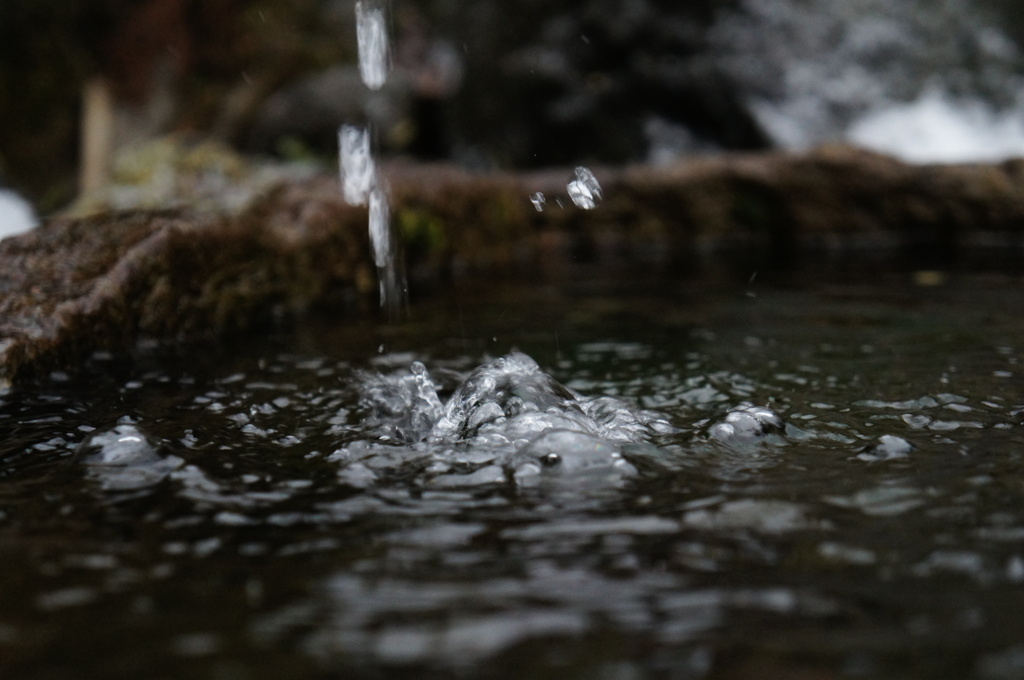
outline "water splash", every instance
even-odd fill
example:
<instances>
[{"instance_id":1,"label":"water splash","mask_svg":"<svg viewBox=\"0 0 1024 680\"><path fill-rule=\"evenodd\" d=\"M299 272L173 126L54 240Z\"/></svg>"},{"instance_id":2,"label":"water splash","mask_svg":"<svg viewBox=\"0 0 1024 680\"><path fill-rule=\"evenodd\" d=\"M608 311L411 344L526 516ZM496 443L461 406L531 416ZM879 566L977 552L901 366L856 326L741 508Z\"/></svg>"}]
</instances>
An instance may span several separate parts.
<instances>
[{"instance_id":1,"label":"water splash","mask_svg":"<svg viewBox=\"0 0 1024 680\"><path fill-rule=\"evenodd\" d=\"M432 459L430 487L459 488L498 484L511 480L519 487L567 487L583 485L592 490L615 488L638 473L626 455L643 455L655 436L672 428L660 414L640 409L609 396L588 397L574 392L540 369L535 360L524 354L515 352L476 367L463 379L442 407L438 394L442 387L432 380L423 365L415 361L407 374L363 376L362 406L366 413L364 422L383 445L366 441L354 443L336 453L335 459L346 463L338 478L347 484L354 475L360 483L373 466L396 457L404 467L412 459Z\"/></svg>"},{"instance_id":2,"label":"water splash","mask_svg":"<svg viewBox=\"0 0 1024 680\"><path fill-rule=\"evenodd\" d=\"M568 183L567 190L574 204L581 209L590 210L594 209L602 196L601 187L593 173L585 167L579 165L575 170L575 179Z\"/></svg>"},{"instance_id":3,"label":"water splash","mask_svg":"<svg viewBox=\"0 0 1024 680\"><path fill-rule=\"evenodd\" d=\"M1019 155L1024 144L1024 120L1021 116L1021 52L995 3L979 3L966 0L889 2L885 0L850 0L839 13L830 0L743 0L736 4L739 11L722 12L706 34L714 60L749 102L757 121L779 146L797 151L842 138L914 162L988 162Z\"/></svg>"},{"instance_id":4,"label":"water splash","mask_svg":"<svg viewBox=\"0 0 1024 680\"><path fill-rule=\"evenodd\" d=\"M851 141L866 148L892 154L908 162L917 163L998 162L1024 153L1024 121L1019 108L999 111L979 101L970 99L959 100L935 85L925 89L914 102L881 105L858 118L848 128L846 134Z\"/></svg>"},{"instance_id":5,"label":"water splash","mask_svg":"<svg viewBox=\"0 0 1024 680\"><path fill-rule=\"evenodd\" d=\"M542 192L536 192L530 196L530 200L537 212L543 212L544 208L546 204L546 198Z\"/></svg>"},{"instance_id":6,"label":"water splash","mask_svg":"<svg viewBox=\"0 0 1024 680\"><path fill-rule=\"evenodd\" d=\"M133 491L153 486L184 465L184 461L176 456L162 454L136 426L124 422L111 430L94 435L82 445L88 477L98 482L105 491Z\"/></svg>"},{"instance_id":7,"label":"water splash","mask_svg":"<svg viewBox=\"0 0 1024 680\"><path fill-rule=\"evenodd\" d=\"M357 2L355 6L360 75L366 86L373 90L379 90L386 82L389 69L389 44L384 9L374 2Z\"/></svg>"}]
</instances>

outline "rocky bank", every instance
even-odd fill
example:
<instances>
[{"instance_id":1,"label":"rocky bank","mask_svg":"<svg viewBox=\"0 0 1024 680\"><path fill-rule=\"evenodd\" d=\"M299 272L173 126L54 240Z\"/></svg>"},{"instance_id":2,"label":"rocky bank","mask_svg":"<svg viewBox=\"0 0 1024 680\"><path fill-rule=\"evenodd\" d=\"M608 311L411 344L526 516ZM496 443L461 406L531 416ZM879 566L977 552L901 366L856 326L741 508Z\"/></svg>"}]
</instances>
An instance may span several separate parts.
<instances>
[{"instance_id":1,"label":"rocky bank","mask_svg":"<svg viewBox=\"0 0 1024 680\"><path fill-rule=\"evenodd\" d=\"M992 165L911 166L887 157L838 146L800 155L777 153L713 156L664 167L594 168L605 198L594 211L576 209L564 192L571 168L524 174L475 174L452 166L395 164L386 169L392 197L392 217L403 238L412 283L483 276L575 261L634 261L678 276L717 268L763 266L792 271L900 269L1021 268L1024 239L1024 160ZM246 206L230 211L189 208L101 213L86 218L55 218L29 233L0 241L0 381L8 386L46 371L72 369L93 351L125 351L144 337L165 341L213 337L295 319L315 308L362 315L375 309L375 274L368 241L365 210L344 204L335 176L320 175L283 181L257 193ZM529 197L539 191L548 199L542 211L536 210Z\"/></svg>"}]
</instances>

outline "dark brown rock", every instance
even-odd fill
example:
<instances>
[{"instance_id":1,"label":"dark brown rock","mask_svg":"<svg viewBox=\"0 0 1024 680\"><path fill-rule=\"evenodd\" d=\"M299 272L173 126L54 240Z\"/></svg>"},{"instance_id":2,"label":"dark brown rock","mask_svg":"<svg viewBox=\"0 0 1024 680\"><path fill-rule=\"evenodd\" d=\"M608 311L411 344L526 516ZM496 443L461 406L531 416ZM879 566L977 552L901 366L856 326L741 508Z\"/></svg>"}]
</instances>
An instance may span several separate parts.
<instances>
[{"instance_id":1,"label":"dark brown rock","mask_svg":"<svg viewBox=\"0 0 1024 680\"><path fill-rule=\"evenodd\" d=\"M709 157L665 168L595 169L605 197L596 210L577 210L566 195L567 169L525 175L477 174L446 166L392 165L387 170L395 223L403 238L413 282L455 276L472 277L583 258L605 261L635 260L678 271L679 266L743 261L754 253L763 265L788 268L877 265L937 269L975 266L984 253L999 255L1001 265L1020 269L1024 214L1024 163L1017 161L994 165L910 166L884 156L843 148L830 148L803 155L769 154ZM34 232L0 241L0 379L10 383L47 369L72 367L92 350L126 348L143 336L167 339L213 336L299 315L311 307L347 308L372 303L376 285L366 232L366 211L344 205L334 176L286 183L261 196L239 214L218 216L181 211L121 213L51 221ZM539 190L549 198L543 213L535 210L528 197Z\"/></svg>"},{"instance_id":2,"label":"dark brown rock","mask_svg":"<svg viewBox=\"0 0 1024 680\"><path fill-rule=\"evenodd\" d=\"M178 211L104 215L78 220L54 220L25 235L0 241L0 380L10 383L48 369L72 367L93 350L129 348L140 336L167 339L213 336L266 324L273 319L297 314L316 304L349 304L372 284L372 272L366 262L365 212L351 209L337 201L318 200L289 187L236 219L200 216Z\"/></svg>"}]
</instances>

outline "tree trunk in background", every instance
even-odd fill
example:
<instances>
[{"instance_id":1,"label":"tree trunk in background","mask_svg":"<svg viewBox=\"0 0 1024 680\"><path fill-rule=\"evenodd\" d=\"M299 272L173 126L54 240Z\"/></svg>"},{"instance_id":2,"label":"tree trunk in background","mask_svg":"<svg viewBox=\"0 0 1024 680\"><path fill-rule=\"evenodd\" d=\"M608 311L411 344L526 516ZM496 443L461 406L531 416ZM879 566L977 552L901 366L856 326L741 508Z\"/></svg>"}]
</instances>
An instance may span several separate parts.
<instances>
[{"instance_id":1,"label":"tree trunk in background","mask_svg":"<svg viewBox=\"0 0 1024 680\"><path fill-rule=\"evenodd\" d=\"M107 183L109 178L113 150L114 120L114 105L110 87L105 79L98 77L87 81L83 89L81 125L81 152L79 178L79 192L84 195L97 191Z\"/></svg>"}]
</instances>

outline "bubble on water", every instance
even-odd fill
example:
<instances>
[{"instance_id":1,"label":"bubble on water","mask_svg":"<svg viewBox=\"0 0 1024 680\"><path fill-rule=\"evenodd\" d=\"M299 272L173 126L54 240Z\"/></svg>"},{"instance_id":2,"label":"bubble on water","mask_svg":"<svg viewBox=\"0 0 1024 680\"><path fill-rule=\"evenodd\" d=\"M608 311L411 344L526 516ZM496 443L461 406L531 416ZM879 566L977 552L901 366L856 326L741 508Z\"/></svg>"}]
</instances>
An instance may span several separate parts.
<instances>
[{"instance_id":1,"label":"bubble on water","mask_svg":"<svg viewBox=\"0 0 1024 680\"><path fill-rule=\"evenodd\" d=\"M410 372L386 377L378 374L362 374L361 379L361 405L365 412L364 423L370 431L380 436L388 436L400 442L411 443L421 440L431 431L442 412L442 405L438 395L439 386L433 382L422 363L414 362L410 368Z\"/></svg>"},{"instance_id":2,"label":"bubble on water","mask_svg":"<svg viewBox=\"0 0 1024 680\"><path fill-rule=\"evenodd\" d=\"M849 564L860 565L869 565L874 564L877 560L877 554L873 551L869 549L840 543L831 541L827 541L820 544L818 548L819 555L823 558L830 561L844 562Z\"/></svg>"},{"instance_id":3,"label":"bubble on water","mask_svg":"<svg viewBox=\"0 0 1024 680\"><path fill-rule=\"evenodd\" d=\"M859 406L876 409L882 409L906 411L918 411L939 406L939 401L933 397L927 395L919 398L897 401L869 400L860 400L853 402L855 406Z\"/></svg>"},{"instance_id":4,"label":"bubble on water","mask_svg":"<svg viewBox=\"0 0 1024 680\"><path fill-rule=\"evenodd\" d=\"M744 404L730 411L721 422L716 423L709 428L708 433L711 438L728 445L739 446L744 446L764 441L772 435L780 435L784 430L785 425L780 416L766 407L760 407L748 404Z\"/></svg>"},{"instance_id":5,"label":"bubble on water","mask_svg":"<svg viewBox=\"0 0 1024 680\"><path fill-rule=\"evenodd\" d=\"M430 480L430 486L436 488L468 488L498 484L507 482L503 468L496 465L488 465L473 472L464 474L445 474L437 476Z\"/></svg>"},{"instance_id":6,"label":"bubble on water","mask_svg":"<svg viewBox=\"0 0 1024 680\"><path fill-rule=\"evenodd\" d=\"M378 90L386 83L389 67L389 43L384 9L375 2L356 2L355 10L360 76L368 88Z\"/></svg>"},{"instance_id":7,"label":"bubble on water","mask_svg":"<svg viewBox=\"0 0 1024 680\"><path fill-rule=\"evenodd\" d=\"M219 636L211 633L192 633L178 636L170 641L170 649L173 654L185 657L200 657L209 656L216 653L221 647Z\"/></svg>"},{"instance_id":8,"label":"bubble on water","mask_svg":"<svg viewBox=\"0 0 1024 680\"><path fill-rule=\"evenodd\" d=\"M601 188L594 174L587 167L579 166L575 169L575 179L568 183L567 190L571 199L577 207L587 210L594 209L602 196Z\"/></svg>"},{"instance_id":9,"label":"bubble on water","mask_svg":"<svg viewBox=\"0 0 1024 680\"><path fill-rule=\"evenodd\" d=\"M536 437L516 453L513 459L514 478L518 486L530 486L552 476L573 478L573 484L578 484L583 476L590 478L601 477L599 481L612 483L637 474L637 469L624 458L621 449L603 439L582 432L560 429L550 429Z\"/></svg>"},{"instance_id":10,"label":"bubble on water","mask_svg":"<svg viewBox=\"0 0 1024 680\"><path fill-rule=\"evenodd\" d=\"M1014 583L1019 583L1024 582L1024 560L1018 555L1014 555L1009 560L1006 566L1005 573L1007 579Z\"/></svg>"},{"instance_id":11,"label":"bubble on water","mask_svg":"<svg viewBox=\"0 0 1024 680\"><path fill-rule=\"evenodd\" d=\"M933 421L929 416L922 414L917 414L907 413L902 415L902 420L914 429L921 429L926 427Z\"/></svg>"},{"instance_id":12,"label":"bubble on water","mask_svg":"<svg viewBox=\"0 0 1024 680\"><path fill-rule=\"evenodd\" d=\"M954 431L962 428L981 429L985 427L983 423L976 421L956 421L934 420L928 426L929 430L944 432Z\"/></svg>"},{"instance_id":13,"label":"bubble on water","mask_svg":"<svg viewBox=\"0 0 1024 680\"><path fill-rule=\"evenodd\" d=\"M981 579L985 574L985 563L982 555L974 551L939 549L931 553L925 559L913 566L912 573L918 576L926 577L938 572L944 572L959 573Z\"/></svg>"},{"instance_id":14,"label":"bubble on water","mask_svg":"<svg viewBox=\"0 0 1024 680\"><path fill-rule=\"evenodd\" d=\"M98 482L103 489L114 491L136 490L153 486L184 465L184 460L172 455L162 455L136 426L129 424L121 424L109 431L94 435L83 444L84 457L83 462L87 467L87 475Z\"/></svg>"},{"instance_id":15,"label":"bubble on water","mask_svg":"<svg viewBox=\"0 0 1024 680\"><path fill-rule=\"evenodd\" d=\"M546 202L546 198L542 192L536 192L530 196L530 200L537 212L543 212Z\"/></svg>"},{"instance_id":16,"label":"bubble on water","mask_svg":"<svg viewBox=\"0 0 1024 680\"><path fill-rule=\"evenodd\" d=\"M342 125L338 131L339 157L339 169L344 197L347 203L356 206L366 205L370 199L372 190L377 186L377 175L375 163L371 152L370 135L367 129L349 125Z\"/></svg>"},{"instance_id":17,"label":"bubble on water","mask_svg":"<svg viewBox=\"0 0 1024 680\"><path fill-rule=\"evenodd\" d=\"M714 531L744 529L754 530L761 533L776 534L825 525L821 522L816 522L809 519L802 505L785 501L769 499L740 499L723 503L715 508L702 508L689 511L683 517L684 525L695 528Z\"/></svg>"},{"instance_id":18,"label":"bubble on water","mask_svg":"<svg viewBox=\"0 0 1024 680\"><path fill-rule=\"evenodd\" d=\"M887 485L884 484L857 492L849 496L827 496L822 499L833 506L856 509L869 516L896 516L926 504L926 499L921 490L911 487Z\"/></svg>"},{"instance_id":19,"label":"bubble on water","mask_svg":"<svg viewBox=\"0 0 1024 680\"><path fill-rule=\"evenodd\" d=\"M870 447L857 456L858 459L871 462L904 458L907 458L909 453L914 447L906 440L900 437L892 435L882 435L879 439L878 443Z\"/></svg>"},{"instance_id":20,"label":"bubble on water","mask_svg":"<svg viewBox=\"0 0 1024 680\"><path fill-rule=\"evenodd\" d=\"M70 587L41 594L36 601L36 606L43 611L52 611L89 604L96 600L99 594L95 589L84 587Z\"/></svg>"}]
</instances>

